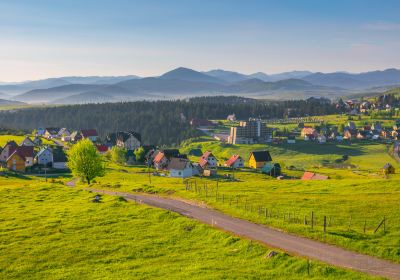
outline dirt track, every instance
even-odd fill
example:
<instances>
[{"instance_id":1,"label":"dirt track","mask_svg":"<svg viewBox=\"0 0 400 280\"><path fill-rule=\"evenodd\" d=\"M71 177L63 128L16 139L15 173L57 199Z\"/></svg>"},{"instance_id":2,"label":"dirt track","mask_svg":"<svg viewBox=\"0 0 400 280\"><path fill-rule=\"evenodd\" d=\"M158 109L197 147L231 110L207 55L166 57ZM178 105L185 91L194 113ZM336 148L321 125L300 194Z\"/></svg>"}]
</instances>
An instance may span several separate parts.
<instances>
[{"instance_id":1,"label":"dirt track","mask_svg":"<svg viewBox=\"0 0 400 280\"><path fill-rule=\"evenodd\" d=\"M217 211L187 203L178 200L151 195L144 195L92 189L87 189L95 192L110 195L122 196L128 200L131 200L151 206L168 210L179 213L184 216L194 219L243 237L258 241L270 247L278 248L292 254L318 260L330 264L340 267L351 269L374 275L386 277L392 279L400 279L400 264L394 263L369 256L360 254L337 247L316 241L286 233L247 221L229 216Z\"/></svg>"}]
</instances>

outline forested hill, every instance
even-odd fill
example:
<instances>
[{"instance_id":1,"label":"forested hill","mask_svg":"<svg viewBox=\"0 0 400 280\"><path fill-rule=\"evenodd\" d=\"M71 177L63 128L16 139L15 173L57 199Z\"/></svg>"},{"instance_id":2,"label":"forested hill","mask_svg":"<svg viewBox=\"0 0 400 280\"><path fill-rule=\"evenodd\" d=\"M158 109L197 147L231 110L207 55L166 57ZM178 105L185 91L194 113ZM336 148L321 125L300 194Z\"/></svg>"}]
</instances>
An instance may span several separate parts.
<instances>
[{"instance_id":1,"label":"forested hill","mask_svg":"<svg viewBox=\"0 0 400 280\"><path fill-rule=\"evenodd\" d=\"M335 112L335 107L324 100L315 99L277 102L270 103L259 101L252 101L244 99L238 99L234 103L230 97L215 97L201 99L173 101L149 101L117 103L75 105L55 107L35 108L30 108L12 111L0 111L0 127L20 129L33 129L39 127L66 127L72 129L95 128L103 137L106 133L121 130L135 130L142 134L142 138L146 144L167 145L176 144L187 138L195 136L199 133L188 124L191 118L214 119L225 119L228 114L235 113L238 119L246 119L250 117L277 118L283 117L290 112L291 117L298 116L327 114Z\"/></svg>"}]
</instances>

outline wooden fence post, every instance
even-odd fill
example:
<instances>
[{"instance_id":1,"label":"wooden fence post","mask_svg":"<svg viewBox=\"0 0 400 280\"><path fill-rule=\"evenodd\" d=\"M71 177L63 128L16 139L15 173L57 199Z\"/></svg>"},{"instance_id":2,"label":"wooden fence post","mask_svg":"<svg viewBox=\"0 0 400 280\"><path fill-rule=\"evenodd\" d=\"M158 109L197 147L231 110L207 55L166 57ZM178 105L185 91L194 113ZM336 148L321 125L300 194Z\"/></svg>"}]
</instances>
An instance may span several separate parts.
<instances>
[{"instance_id":1,"label":"wooden fence post","mask_svg":"<svg viewBox=\"0 0 400 280\"><path fill-rule=\"evenodd\" d=\"M364 222L363 232L365 235L366 229L366 219Z\"/></svg>"},{"instance_id":2,"label":"wooden fence post","mask_svg":"<svg viewBox=\"0 0 400 280\"><path fill-rule=\"evenodd\" d=\"M311 229L313 229L314 225L314 213L312 210L311 215Z\"/></svg>"},{"instance_id":3,"label":"wooden fence post","mask_svg":"<svg viewBox=\"0 0 400 280\"><path fill-rule=\"evenodd\" d=\"M375 229L374 231L374 235L382 225L383 223L384 225L385 220L385 216Z\"/></svg>"},{"instance_id":4,"label":"wooden fence post","mask_svg":"<svg viewBox=\"0 0 400 280\"><path fill-rule=\"evenodd\" d=\"M326 220L326 216L324 216L324 233L326 233L326 227L327 225Z\"/></svg>"}]
</instances>

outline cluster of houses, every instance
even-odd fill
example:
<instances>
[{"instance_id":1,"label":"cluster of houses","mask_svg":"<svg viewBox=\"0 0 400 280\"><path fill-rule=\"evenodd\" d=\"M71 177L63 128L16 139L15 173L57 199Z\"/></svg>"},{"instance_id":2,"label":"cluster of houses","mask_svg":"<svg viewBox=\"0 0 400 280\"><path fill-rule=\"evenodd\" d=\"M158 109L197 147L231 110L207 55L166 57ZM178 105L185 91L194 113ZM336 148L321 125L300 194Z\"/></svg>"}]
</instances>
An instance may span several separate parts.
<instances>
[{"instance_id":1,"label":"cluster of houses","mask_svg":"<svg viewBox=\"0 0 400 280\"><path fill-rule=\"evenodd\" d=\"M33 139L26 137L19 145L14 141L8 141L1 150L0 157L0 163L2 167L7 167L8 169L13 171L24 172L31 168L36 167L34 166L58 169L66 169L67 158L61 146L54 148L46 145L42 145L42 141L38 135Z\"/></svg>"},{"instance_id":2,"label":"cluster of houses","mask_svg":"<svg viewBox=\"0 0 400 280\"><path fill-rule=\"evenodd\" d=\"M339 133L336 128L329 132L325 130L321 130L319 131L315 128L307 126L303 127L300 134L302 138L307 141L315 141L319 143L324 143L328 141L333 141L354 140L378 140L382 139L399 140L400 138L400 120L398 120L392 128L393 129L384 128L380 122L374 122L372 125L366 124L361 127L356 126L355 122L351 121L345 126L342 133ZM295 136L288 136L288 143L291 144L295 143Z\"/></svg>"},{"instance_id":3,"label":"cluster of houses","mask_svg":"<svg viewBox=\"0 0 400 280\"><path fill-rule=\"evenodd\" d=\"M234 169L245 168L245 161L241 156L236 154L231 156L228 160L221 164L211 151L204 152L196 163L190 161L186 155L180 153L178 149L164 149L162 150L152 150L147 153L146 157L148 165L153 167L159 171L168 171L170 176L170 177L183 178L191 177L197 175L205 176L208 177L217 175L217 167L222 166ZM267 174L274 175L280 175L280 166L276 163L272 163L272 157L268 151L254 151L250 153L248 165L251 168L258 169Z\"/></svg>"},{"instance_id":4,"label":"cluster of houses","mask_svg":"<svg viewBox=\"0 0 400 280\"><path fill-rule=\"evenodd\" d=\"M48 127L50 128L39 128L35 131L34 135L43 137L47 139L59 139L64 142L76 142L82 139L88 139L92 141L93 142L97 142L99 138L97 131L94 129L85 129L77 131L71 131L66 128L52 127Z\"/></svg>"}]
</instances>

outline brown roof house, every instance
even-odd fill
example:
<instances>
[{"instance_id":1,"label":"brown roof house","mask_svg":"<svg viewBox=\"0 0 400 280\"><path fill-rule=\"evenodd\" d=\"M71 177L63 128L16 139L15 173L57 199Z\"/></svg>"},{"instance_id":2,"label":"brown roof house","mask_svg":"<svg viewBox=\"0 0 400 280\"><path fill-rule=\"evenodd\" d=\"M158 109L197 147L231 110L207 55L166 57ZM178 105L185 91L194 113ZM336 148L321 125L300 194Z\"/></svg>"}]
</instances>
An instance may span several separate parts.
<instances>
[{"instance_id":1,"label":"brown roof house","mask_svg":"<svg viewBox=\"0 0 400 280\"><path fill-rule=\"evenodd\" d=\"M16 171L24 172L26 168L33 165L34 151L33 147L29 146L17 146L15 150L9 157L6 162L7 164L7 168L11 170Z\"/></svg>"},{"instance_id":2,"label":"brown roof house","mask_svg":"<svg viewBox=\"0 0 400 280\"><path fill-rule=\"evenodd\" d=\"M302 180L326 180L330 177L324 175L311 172L306 171L303 175L301 179Z\"/></svg>"},{"instance_id":3,"label":"brown roof house","mask_svg":"<svg viewBox=\"0 0 400 280\"><path fill-rule=\"evenodd\" d=\"M194 167L191 162L187 159L183 158L171 158L168 164L167 168L171 177L180 178L185 178L193 176Z\"/></svg>"}]
</instances>

